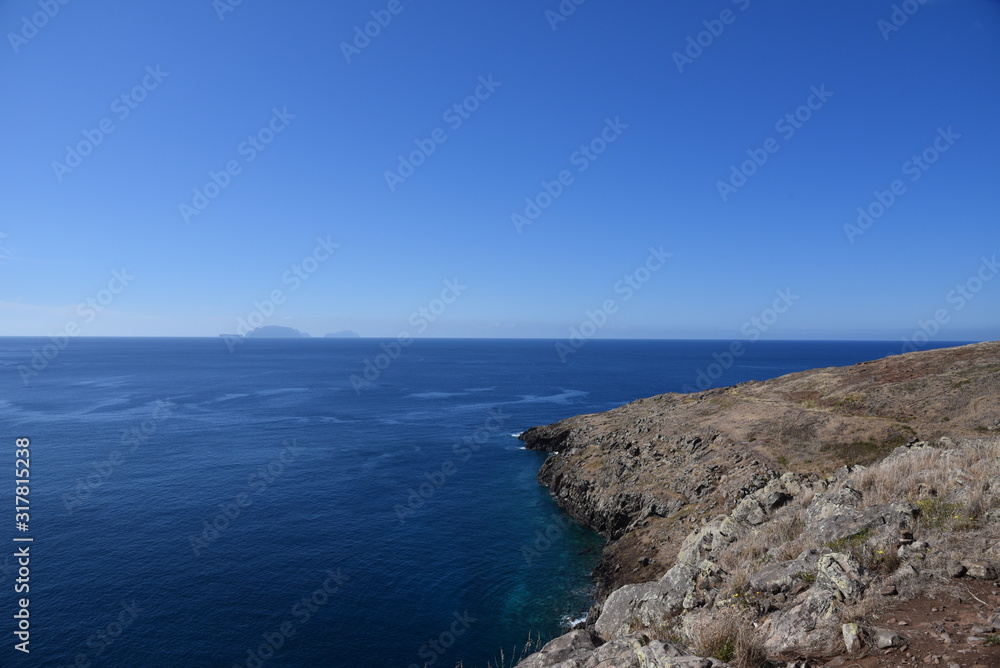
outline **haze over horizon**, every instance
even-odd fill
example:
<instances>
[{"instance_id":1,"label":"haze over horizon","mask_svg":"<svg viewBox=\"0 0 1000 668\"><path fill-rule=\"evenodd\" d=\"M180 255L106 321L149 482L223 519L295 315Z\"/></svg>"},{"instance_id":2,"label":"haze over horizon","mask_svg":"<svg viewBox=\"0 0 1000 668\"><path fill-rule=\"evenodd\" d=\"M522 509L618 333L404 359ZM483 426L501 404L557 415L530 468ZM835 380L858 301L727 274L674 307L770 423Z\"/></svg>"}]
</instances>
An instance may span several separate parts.
<instances>
[{"instance_id":1,"label":"haze over horizon","mask_svg":"<svg viewBox=\"0 0 1000 668\"><path fill-rule=\"evenodd\" d=\"M16 1L0 5L2 75L9 96L0 112L7 158L0 167L9 202L0 221L0 336L217 336L250 325L287 325L314 336L351 329L363 336L566 338L582 329L597 338L901 339L922 331L935 342L997 340L1000 303L998 152L1000 148L1000 2L925 0L770 5L752 0L628 4L550 1L523 5L375 1L281 6L225 0L181 0L166 6Z\"/></svg>"}]
</instances>

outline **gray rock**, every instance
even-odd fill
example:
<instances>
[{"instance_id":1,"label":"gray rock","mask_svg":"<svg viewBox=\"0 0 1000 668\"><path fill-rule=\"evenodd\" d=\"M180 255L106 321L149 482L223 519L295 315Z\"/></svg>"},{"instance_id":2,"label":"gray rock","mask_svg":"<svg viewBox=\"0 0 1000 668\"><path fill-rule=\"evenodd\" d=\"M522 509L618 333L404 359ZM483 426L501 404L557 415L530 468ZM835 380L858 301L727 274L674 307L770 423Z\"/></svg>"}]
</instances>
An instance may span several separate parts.
<instances>
[{"instance_id":1,"label":"gray rock","mask_svg":"<svg viewBox=\"0 0 1000 668\"><path fill-rule=\"evenodd\" d=\"M965 575L967 569L962 563L956 560L950 560L945 564L945 569L948 576L954 578L959 578Z\"/></svg>"},{"instance_id":2,"label":"gray rock","mask_svg":"<svg viewBox=\"0 0 1000 668\"><path fill-rule=\"evenodd\" d=\"M654 666L665 665L669 665L669 659L687 655L684 651L669 643L662 641L653 641L637 650L635 654L639 659L641 665L645 666L649 665Z\"/></svg>"},{"instance_id":3,"label":"gray rock","mask_svg":"<svg viewBox=\"0 0 1000 668\"><path fill-rule=\"evenodd\" d=\"M839 606L833 593L823 589L813 588L803 595L797 604L785 610L773 612L763 619L758 629L763 641L763 646L769 656L779 656L798 655L807 656L828 655L837 653L842 645L842 633L840 623L837 617Z\"/></svg>"},{"instance_id":4,"label":"gray rock","mask_svg":"<svg viewBox=\"0 0 1000 668\"><path fill-rule=\"evenodd\" d=\"M616 638L595 649L585 631L575 631L551 641L543 649L518 663L516 668L732 668L729 664L713 659L689 655L670 643L656 640L650 641L635 635L629 635Z\"/></svg>"},{"instance_id":5,"label":"gray rock","mask_svg":"<svg viewBox=\"0 0 1000 668\"><path fill-rule=\"evenodd\" d=\"M642 643L632 637L623 637L611 640L595 650L586 664L586 668L591 668L595 666L613 666L617 668L640 668L640 662L635 653L642 648Z\"/></svg>"},{"instance_id":6,"label":"gray rock","mask_svg":"<svg viewBox=\"0 0 1000 668\"><path fill-rule=\"evenodd\" d=\"M670 659L668 663L661 664L655 668L719 668L730 665L720 662L716 662L710 659L693 656L683 656Z\"/></svg>"},{"instance_id":7,"label":"gray rock","mask_svg":"<svg viewBox=\"0 0 1000 668\"><path fill-rule=\"evenodd\" d=\"M719 516L686 536L677 555L677 562L694 565L711 556L712 552L723 545L733 542L748 531L748 525L730 516ZM753 508L752 504L748 504L747 508Z\"/></svg>"},{"instance_id":8,"label":"gray rock","mask_svg":"<svg viewBox=\"0 0 1000 668\"><path fill-rule=\"evenodd\" d=\"M885 649L903 646L906 642L904 638L890 629L875 629L873 638L875 646L879 649Z\"/></svg>"},{"instance_id":9,"label":"gray rock","mask_svg":"<svg viewBox=\"0 0 1000 668\"><path fill-rule=\"evenodd\" d=\"M929 544L922 541L913 541L912 543L900 545L897 551L898 556L903 559L923 559L927 550L929 549Z\"/></svg>"},{"instance_id":10,"label":"gray rock","mask_svg":"<svg viewBox=\"0 0 1000 668\"><path fill-rule=\"evenodd\" d=\"M802 514L808 531L816 536L821 544L852 537L865 533L884 535L885 538L895 540L899 531L911 529L916 512L916 507L909 503L901 502L857 508L832 502L827 494L817 496Z\"/></svg>"},{"instance_id":11,"label":"gray rock","mask_svg":"<svg viewBox=\"0 0 1000 668\"><path fill-rule=\"evenodd\" d=\"M576 630L550 641L541 650L518 663L516 668L587 668L587 662L591 657L594 649L594 645L588 633L583 630Z\"/></svg>"},{"instance_id":12,"label":"gray rock","mask_svg":"<svg viewBox=\"0 0 1000 668\"><path fill-rule=\"evenodd\" d=\"M853 556L842 553L830 553L820 557L817 566L817 572L816 584L834 593L838 600L853 602L857 601L865 591L868 581L864 567Z\"/></svg>"},{"instance_id":13,"label":"gray rock","mask_svg":"<svg viewBox=\"0 0 1000 668\"><path fill-rule=\"evenodd\" d=\"M694 591L699 569L690 565L677 563L659 581L635 585L627 585L616 590L606 599L594 627L595 632L600 638L605 640L631 632L635 626L655 628L669 618L682 610L685 598Z\"/></svg>"},{"instance_id":14,"label":"gray rock","mask_svg":"<svg viewBox=\"0 0 1000 668\"><path fill-rule=\"evenodd\" d=\"M775 490L775 491L768 493L761 502L763 509L769 514L783 506L793 499L792 495L782 490Z\"/></svg>"},{"instance_id":15,"label":"gray rock","mask_svg":"<svg viewBox=\"0 0 1000 668\"><path fill-rule=\"evenodd\" d=\"M755 592L759 591L773 594L789 592L799 580L798 575L802 573L815 573L815 559L803 558L801 557L795 560L765 565L750 577L748 585L751 591Z\"/></svg>"},{"instance_id":16,"label":"gray rock","mask_svg":"<svg viewBox=\"0 0 1000 668\"><path fill-rule=\"evenodd\" d=\"M982 580L997 580L997 572L995 568L990 562L983 560L972 560L970 561L962 561L961 565L967 569L967 574L971 577Z\"/></svg>"},{"instance_id":17,"label":"gray rock","mask_svg":"<svg viewBox=\"0 0 1000 668\"><path fill-rule=\"evenodd\" d=\"M859 652L863 644L862 633L860 626L855 623L847 623L842 625L842 634L845 646L848 653L853 654Z\"/></svg>"}]
</instances>

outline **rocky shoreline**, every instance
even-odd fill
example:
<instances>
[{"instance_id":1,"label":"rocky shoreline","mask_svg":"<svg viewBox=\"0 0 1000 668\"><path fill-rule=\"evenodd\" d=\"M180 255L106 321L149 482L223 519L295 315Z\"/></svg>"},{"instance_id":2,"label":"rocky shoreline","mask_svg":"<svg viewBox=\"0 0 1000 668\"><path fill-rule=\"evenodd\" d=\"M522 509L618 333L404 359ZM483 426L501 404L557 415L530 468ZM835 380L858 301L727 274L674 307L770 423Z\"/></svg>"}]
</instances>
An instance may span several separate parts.
<instances>
[{"instance_id":1,"label":"rocky shoreline","mask_svg":"<svg viewBox=\"0 0 1000 668\"><path fill-rule=\"evenodd\" d=\"M854 662L897 654L908 640L888 640L877 618L888 605L943 593L956 581L947 569L990 586L1000 563L1000 448L1000 343L994 342L896 356L847 367L819 369L692 394L667 394L639 400L605 413L578 416L523 432L525 447L550 452L538 475L562 508L580 523L609 539L596 573L597 601L584 625L518 664L524 668L594 668L733 665L741 668L809 661L810 667L850 656ZM1000 667L1000 650L991 631L977 647ZM969 518L946 528L929 518L942 509ZM1000 617L990 608L978 628L1000 627ZM710 653L706 635L725 637ZM972 470L952 479L959 461Z\"/></svg>"}]
</instances>

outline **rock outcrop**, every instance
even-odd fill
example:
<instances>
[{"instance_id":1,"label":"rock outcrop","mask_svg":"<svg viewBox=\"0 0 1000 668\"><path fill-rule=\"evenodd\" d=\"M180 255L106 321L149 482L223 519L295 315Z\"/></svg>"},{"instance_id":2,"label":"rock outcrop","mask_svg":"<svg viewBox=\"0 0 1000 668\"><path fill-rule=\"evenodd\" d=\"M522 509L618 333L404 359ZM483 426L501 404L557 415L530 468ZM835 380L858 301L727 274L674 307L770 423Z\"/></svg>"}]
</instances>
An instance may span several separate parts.
<instances>
[{"instance_id":1,"label":"rock outcrop","mask_svg":"<svg viewBox=\"0 0 1000 668\"><path fill-rule=\"evenodd\" d=\"M753 665L754 660L782 661L893 649L906 644L905 635L873 627L867 615L898 593L922 590L932 575L996 580L1000 554L990 551L1000 538L1000 448L989 436L1000 424L1000 342L891 357L846 368L823 369L688 395L669 394L637 401L606 413L581 416L526 431L521 437L529 447L551 452L538 475L569 515L610 539L595 576L599 590L585 627L555 640L519 665L523 668L573 667Z\"/></svg>"}]
</instances>

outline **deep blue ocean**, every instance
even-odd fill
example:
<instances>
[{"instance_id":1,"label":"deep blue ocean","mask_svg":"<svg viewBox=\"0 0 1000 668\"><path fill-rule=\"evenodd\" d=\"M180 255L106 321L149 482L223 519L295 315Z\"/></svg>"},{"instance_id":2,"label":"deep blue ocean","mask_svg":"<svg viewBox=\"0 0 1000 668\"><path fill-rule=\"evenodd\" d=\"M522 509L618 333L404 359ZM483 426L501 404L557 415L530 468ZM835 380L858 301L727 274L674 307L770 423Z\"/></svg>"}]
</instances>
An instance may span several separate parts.
<instances>
[{"instance_id":1,"label":"deep blue ocean","mask_svg":"<svg viewBox=\"0 0 1000 668\"><path fill-rule=\"evenodd\" d=\"M0 463L7 501L0 515L0 539L9 545L0 558L0 666L403 668L432 666L478 668L532 636L550 638L589 608L590 572L598 559L603 539L570 524L534 477L545 455L524 450L513 435L527 428L696 384L700 372L722 373L729 341L590 341L563 364L550 340L417 340L390 360L377 339L247 340L230 353L222 339L74 339L24 384L20 371L49 340L6 338L0 340ZM900 352L900 342L751 342L712 384L724 385L822 366L850 364ZM24 534L14 529L15 440L30 437L30 526ZM14 650L16 600L29 598L30 655ZM30 593L15 594L17 566L14 549L30 544ZM367 367L372 382L356 388Z\"/></svg>"}]
</instances>

